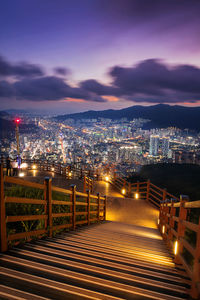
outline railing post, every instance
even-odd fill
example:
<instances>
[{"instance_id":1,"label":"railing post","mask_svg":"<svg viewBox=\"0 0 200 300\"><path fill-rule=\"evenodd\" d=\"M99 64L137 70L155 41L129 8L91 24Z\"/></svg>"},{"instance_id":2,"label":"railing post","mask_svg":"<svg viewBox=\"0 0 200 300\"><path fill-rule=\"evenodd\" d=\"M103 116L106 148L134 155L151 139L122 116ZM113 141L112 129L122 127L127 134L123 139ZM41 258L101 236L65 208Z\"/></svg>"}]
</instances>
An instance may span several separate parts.
<instances>
[{"instance_id":1,"label":"railing post","mask_svg":"<svg viewBox=\"0 0 200 300\"><path fill-rule=\"evenodd\" d=\"M139 188L140 183L141 182L137 181L137 191L135 192L139 193L139 190L140 186Z\"/></svg>"},{"instance_id":2,"label":"railing post","mask_svg":"<svg viewBox=\"0 0 200 300\"><path fill-rule=\"evenodd\" d=\"M165 201L167 194L167 189L163 189L163 199L161 200Z\"/></svg>"},{"instance_id":3,"label":"railing post","mask_svg":"<svg viewBox=\"0 0 200 300\"><path fill-rule=\"evenodd\" d=\"M7 238L6 221L6 215L5 206L4 189L4 183L3 170L3 166L1 163L0 168L0 222L1 246L1 252L3 252L7 251Z\"/></svg>"},{"instance_id":4,"label":"railing post","mask_svg":"<svg viewBox=\"0 0 200 300\"><path fill-rule=\"evenodd\" d=\"M86 193L86 176L84 174L84 181L83 192Z\"/></svg>"},{"instance_id":5,"label":"railing post","mask_svg":"<svg viewBox=\"0 0 200 300\"><path fill-rule=\"evenodd\" d=\"M191 297L195 299L199 299L200 295L200 216L199 219L199 224L198 228L196 244L194 260L193 269L192 280L191 293Z\"/></svg>"},{"instance_id":6,"label":"railing post","mask_svg":"<svg viewBox=\"0 0 200 300\"><path fill-rule=\"evenodd\" d=\"M148 178L147 183L147 187L146 200L149 201L150 187L150 181Z\"/></svg>"},{"instance_id":7,"label":"railing post","mask_svg":"<svg viewBox=\"0 0 200 300\"><path fill-rule=\"evenodd\" d=\"M107 204L107 196L104 196L105 199L104 204L104 220L106 220L106 216Z\"/></svg>"},{"instance_id":8,"label":"railing post","mask_svg":"<svg viewBox=\"0 0 200 300\"><path fill-rule=\"evenodd\" d=\"M173 236L172 229L174 229L174 224L175 222L173 218L175 216L176 212L176 207L174 207L174 203L175 202L171 201L171 205L169 213L170 215L169 225L168 240L168 244L170 247L170 243L173 239Z\"/></svg>"},{"instance_id":9,"label":"railing post","mask_svg":"<svg viewBox=\"0 0 200 300\"><path fill-rule=\"evenodd\" d=\"M189 201L187 196L181 195L180 197L180 201L179 218L177 234L177 238L179 246L179 254L181 255L183 249L183 245L180 242L180 240L183 236L184 238L185 230L185 226L182 221L185 221L187 218L187 210L184 206L185 202ZM180 259L179 261L178 254L175 258L174 262L177 264L181 264Z\"/></svg>"},{"instance_id":10,"label":"railing post","mask_svg":"<svg viewBox=\"0 0 200 300\"><path fill-rule=\"evenodd\" d=\"M128 196L131 197L131 184L132 183L128 182Z\"/></svg>"},{"instance_id":11,"label":"railing post","mask_svg":"<svg viewBox=\"0 0 200 300\"><path fill-rule=\"evenodd\" d=\"M71 185L72 197L72 227L74 231L76 227L76 185Z\"/></svg>"},{"instance_id":12,"label":"railing post","mask_svg":"<svg viewBox=\"0 0 200 300\"><path fill-rule=\"evenodd\" d=\"M52 209L52 179L47 177L45 179L46 198L47 204L47 209L48 219L47 223L48 229L48 236L51 237L52 237L53 233L53 226Z\"/></svg>"},{"instance_id":13,"label":"railing post","mask_svg":"<svg viewBox=\"0 0 200 300\"><path fill-rule=\"evenodd\" d=\"M98 222L100 222L100 193L97 193L98 201Z\"/></svg>"},{"instance_id":14,"label":"railing post","mask_svg":"<svg viewBox=\"0 0 200 300\"><path fill-rule=\"evenodd\" d=\"M90 225L90 191L88 188L87 193L87 217L88 225Z\"/></svg>"}]
</instances>

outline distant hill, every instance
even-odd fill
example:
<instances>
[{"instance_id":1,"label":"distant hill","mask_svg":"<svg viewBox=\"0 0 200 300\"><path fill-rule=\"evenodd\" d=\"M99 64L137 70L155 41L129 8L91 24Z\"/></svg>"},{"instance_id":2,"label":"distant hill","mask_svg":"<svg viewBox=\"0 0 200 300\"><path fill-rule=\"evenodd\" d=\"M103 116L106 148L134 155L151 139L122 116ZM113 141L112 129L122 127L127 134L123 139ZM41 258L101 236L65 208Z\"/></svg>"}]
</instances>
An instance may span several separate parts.
<instances>
[{"instance_id":1,"label":"distant hill","mask_svg":"<svg viewBox=\"0 0 200 300\"><path fill-rule=\"evenodd\" d=\"M118 110L90 111L79 113L64 115L57 116L55 119L59 121L65 120L69 118L78 119L103 118L109 118L115 120L123 118L127 118L129 120L136 118L141 118L148 119L151 121L145 124L145 128L164 128L174 126L183 129L188 128L188 129L200 131L200 107L196 107L172 106L164 104L158 104L160 105L146 106L132 106L124 109Z\"/></svg>"}]
</instances>

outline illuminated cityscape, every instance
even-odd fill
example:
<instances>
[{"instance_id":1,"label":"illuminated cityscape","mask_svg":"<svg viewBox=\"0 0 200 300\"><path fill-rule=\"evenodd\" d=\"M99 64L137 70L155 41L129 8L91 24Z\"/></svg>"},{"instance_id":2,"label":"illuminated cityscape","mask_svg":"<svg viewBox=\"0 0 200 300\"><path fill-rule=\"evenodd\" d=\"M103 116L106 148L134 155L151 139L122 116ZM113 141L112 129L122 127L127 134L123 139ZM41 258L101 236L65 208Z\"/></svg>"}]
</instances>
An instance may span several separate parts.
<instances>
[{"instance_id":1,"label":"illuminated cityscape","mask_svg":"<svg viewBox=\"0 0 200 300\"><path fill-rule=\"evenodd\" d=\"M74 165L77 167L97 169L106 165L115 166L120 173L127 175L131 173L138 172L143 165L155 163L181 163L200 164L200 134L172 127L163 129L141 129L148 120L142 119L133 119L131 122L124 119L114 121L110 119L103 118L95 119L79 119L81 120L68 119L62 123L59 123L52 118L42 117L25 117L26 122L35 124L34 131L30 133L20 133L20 150L21 158L25 160L40 160L52 162L58 162L69 165ZM5 139L1 139L1 155L5 157L9 155L11 159L15 159L17 155L17 144L15 134L13 131L11 140Z\"/></svg>"}]
</instances>

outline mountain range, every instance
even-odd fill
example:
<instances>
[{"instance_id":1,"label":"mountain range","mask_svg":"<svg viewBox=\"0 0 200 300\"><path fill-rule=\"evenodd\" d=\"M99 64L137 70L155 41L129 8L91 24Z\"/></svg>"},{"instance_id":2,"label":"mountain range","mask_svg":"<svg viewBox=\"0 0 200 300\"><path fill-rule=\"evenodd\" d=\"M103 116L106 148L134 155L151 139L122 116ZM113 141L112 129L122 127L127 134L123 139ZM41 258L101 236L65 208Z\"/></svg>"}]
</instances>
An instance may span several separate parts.
<instances>
[{"instance_id":1,"label":"mountain range","mask_svg":"<svg viewBox=\"0 0 200 300\"><path fill-rule=\"evenodd\" d=\"M113 120L117 120L123 118L127 118L128 120L132 120L136 118L141 118L151 120L145 124L145 128L157 128L176 127L181 129L185 129L185 128L193 130L200 131L200 107L187 107L176 105L173 106L164 104L157 104L159 105L147 106L132 106L124 109L116 110L108 109L110 110L96 111L88 111L79 113L60 115L55 118L58 121L62 121L66 120L70 118L77 120L78 119L89 119L108 118Z\"/></svg>"}]
</instances>

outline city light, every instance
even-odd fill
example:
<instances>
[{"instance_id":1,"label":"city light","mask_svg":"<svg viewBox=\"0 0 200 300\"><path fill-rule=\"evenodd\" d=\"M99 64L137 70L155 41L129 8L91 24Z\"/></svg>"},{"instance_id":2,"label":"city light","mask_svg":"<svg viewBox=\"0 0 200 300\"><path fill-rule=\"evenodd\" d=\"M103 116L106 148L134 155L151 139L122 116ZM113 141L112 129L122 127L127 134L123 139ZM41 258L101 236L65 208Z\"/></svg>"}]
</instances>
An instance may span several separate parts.
<instances>
[{"instance_id":1,"label":"city light","mask_svg":"<svg viewBox=\"0 0 200 300\"><path fill-rule=\"evenodd\" d=\"M126 190L123 188L121 192L124 196L126 194Z\"/></svg>"},{"instance_id":2,"label":"city light","mask_svg":"<svg viewBox=\"0 0 200 300\"><path fill-rule=\"evenodd\" d=\"M70 172L68 174L70 178L72 176L72 172Z\"/></svg>"},{"instance_id":3,"label":"city light","mask_svg":"<svg viewBox=\"0 0 200 300\"><path fill-rule=\"evenodd\" d=\"M177 255L178 251L178 241L175 241L174 248L174 255Z\"/></svg>"},{"instance_id":4,"label":"city light","mask_svg":"<svg viewBox=\"0 0 200 300\"><path fill-rule=\"evenodd\" d=\"M139 199L139 193L135 193L135 199Z\"/></svg>"},{"instance_id":5,"label":"city light","mask_svg":"<svg viewBox=\"0 0 200 300\"><path fill-rule=\"evenodd\" d=\"M51 171L54 172L55 168L53 167L52 166Z\"/></svg>"},{"instance_id":6,"label":"city light","mask_svg":"<svg viewBox=\"0 0 200 300\"><path fill-rule=\"evenodd\" d=\"M35 170L37 168L36 165L32 165L32 169Z\"/></svg>"},{"instance_id":7,"label":"city light","mask_svg":"<svg viewBox=\"0 0 200 300\"><path fill-rule=\"evenodd\" d=\"M162 234L165 234L165 225L163 225L162 228Z\"/></svg>"}]
</instances>

